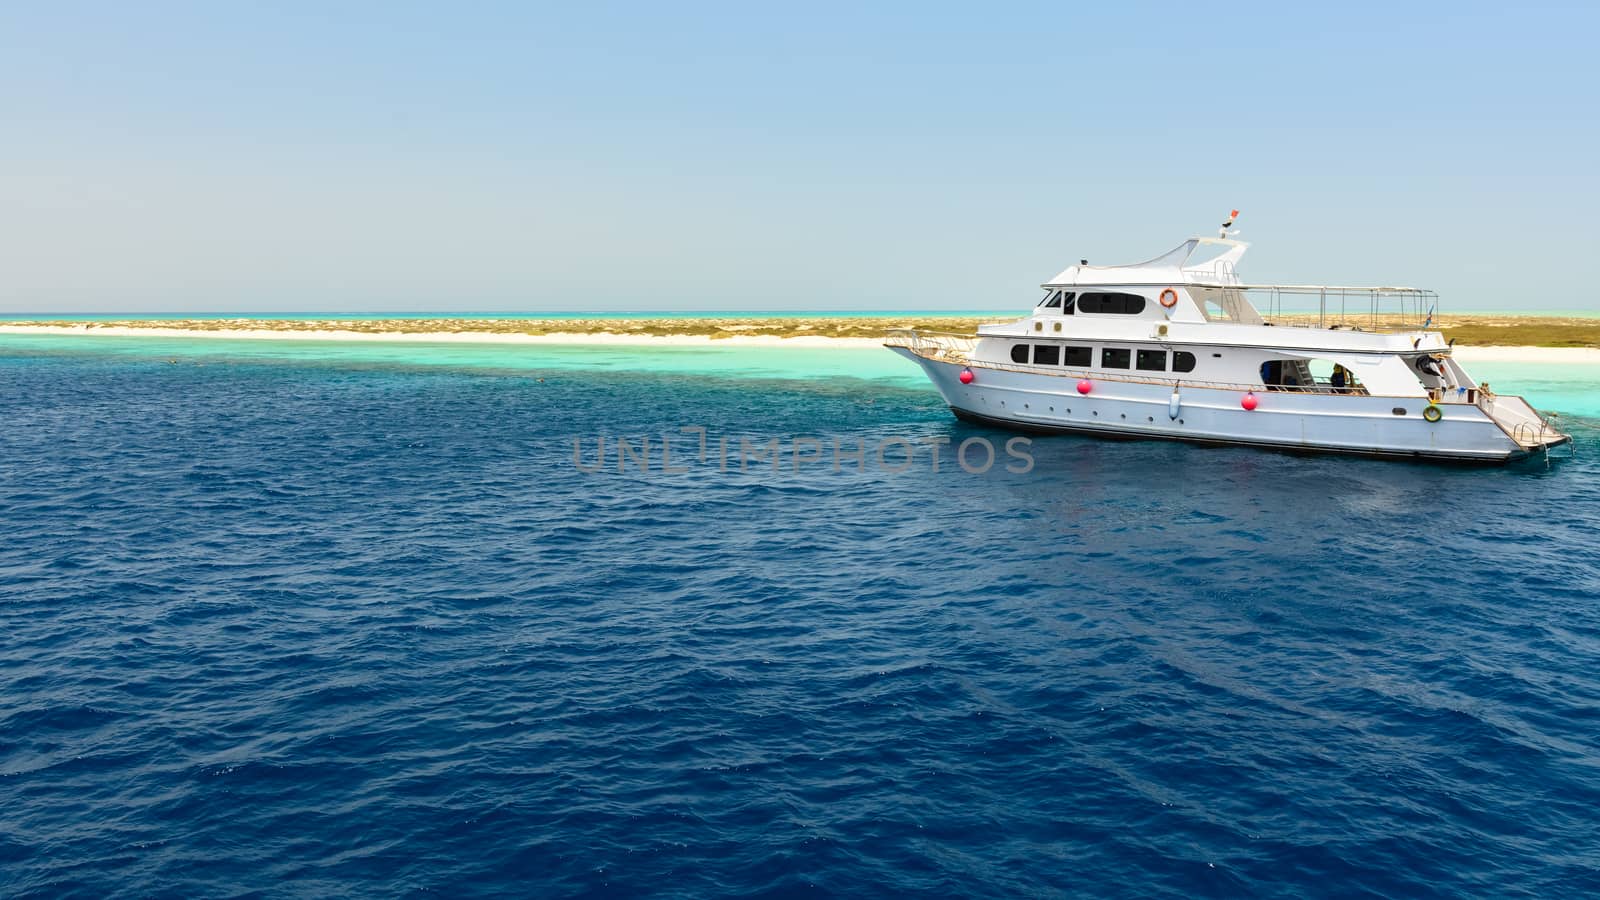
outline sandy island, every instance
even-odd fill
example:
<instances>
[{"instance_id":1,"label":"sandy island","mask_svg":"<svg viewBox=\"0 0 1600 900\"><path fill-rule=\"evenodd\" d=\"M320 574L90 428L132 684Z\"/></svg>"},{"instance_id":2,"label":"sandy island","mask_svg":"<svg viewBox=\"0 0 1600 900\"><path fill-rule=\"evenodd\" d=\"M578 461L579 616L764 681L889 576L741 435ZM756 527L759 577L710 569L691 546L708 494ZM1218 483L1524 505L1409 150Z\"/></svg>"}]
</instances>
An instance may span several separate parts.
<instances>
[{"instance_id":1,"label":"sandy island","mask_svg":"<svg viewBox=\"0 0 1600 900\"><path fill-rule=\"evenodd\" d=\"M740 316L689 318L567 319L435 318L310 319L237 318L141 319L93 321L40 320L0 322L0 333L151 337L352 341L376 341L663 346L724 345L814 347L878 347L890 329L903 328L969 334L984 322L1004 321L1013 317L923 316L896 317L774 317ZM1452 316L1439 326L1446 336L1458 340L1457 353L1466 360L1600 364L1600 319L1490 315Z\"/></svg>"}]
</instances>

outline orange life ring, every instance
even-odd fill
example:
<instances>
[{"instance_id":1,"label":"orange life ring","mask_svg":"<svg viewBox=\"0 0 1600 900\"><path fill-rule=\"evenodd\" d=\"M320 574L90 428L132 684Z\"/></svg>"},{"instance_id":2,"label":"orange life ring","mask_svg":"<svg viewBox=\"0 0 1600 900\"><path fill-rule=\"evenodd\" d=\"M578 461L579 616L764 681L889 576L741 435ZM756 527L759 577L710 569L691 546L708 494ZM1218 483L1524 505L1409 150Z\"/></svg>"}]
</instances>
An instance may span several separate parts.
<instances>
[{"instance_id":1,"label":"orange life ring","mask_svg":"<svg viewBox=\"0 0 1600 900\"><path fill-rule=\"evenodd\" d=\"M1159 301L1160 305L1168 309L1175 307L1178 301L1178 296L1175 289L1170 287L1165 289L1159 294Z\"/></svg>"}]
</instances>

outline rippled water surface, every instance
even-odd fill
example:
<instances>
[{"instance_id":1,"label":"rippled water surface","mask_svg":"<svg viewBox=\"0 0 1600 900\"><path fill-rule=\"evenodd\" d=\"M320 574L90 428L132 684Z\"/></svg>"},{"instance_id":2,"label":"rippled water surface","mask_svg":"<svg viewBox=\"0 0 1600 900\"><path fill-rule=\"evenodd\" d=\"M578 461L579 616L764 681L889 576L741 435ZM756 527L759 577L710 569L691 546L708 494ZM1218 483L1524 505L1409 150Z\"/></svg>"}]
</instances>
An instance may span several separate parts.
<instances>
[{"instance_id":1,"label":"rippled water surface","mask_svg":"<svg viewBox=\"0 0 1600 900\"><path fill-rule=\"evenodd\" d=\"M957 424L916 378L816 358L739 371L700 359L635 370L614 350L413 358L211 345L167 358L126 346L7 341L0 357L0 896L713 895L1570 896L1600 892L1600 428L1578 414L1579 456L1566 464L1467 469L1072 438L1034 439L1032 471L969 473L955 463L954 444L1009 436ZM677 472L577 468L594 462L597 440L674 434ZM779 441L780 464L717 465L718 438ZM892 437L922 442L904 472L896 444L880 465L875 450ZM833 439L867 454L831 465ZM699 460L689 425L707 429L709 457Z\"/></svg>"}]
</instances>

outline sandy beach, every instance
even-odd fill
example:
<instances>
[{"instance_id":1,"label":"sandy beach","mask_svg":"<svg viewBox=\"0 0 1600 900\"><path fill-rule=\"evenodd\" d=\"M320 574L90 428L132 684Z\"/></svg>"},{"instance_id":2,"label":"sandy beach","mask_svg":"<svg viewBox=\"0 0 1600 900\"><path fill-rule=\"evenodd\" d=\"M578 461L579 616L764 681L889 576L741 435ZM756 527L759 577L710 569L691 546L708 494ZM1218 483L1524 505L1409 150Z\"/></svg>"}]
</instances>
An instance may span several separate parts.
<instances>
[{"instance_id":1,"label":"sandy beach","mask_svg":"<svg viewBox=\"0 0 1600 900\"><path fill-rule=\"evenodd\" d=\"M724 337L689 334L656 335L622 332L553 332L533 334L513 332L475 331L362 331L346 329L285 329L239 328L197 329L168 327L0 324L0 333L27 334L52 334L115 337L146 337L318 341L357 341L443 343L538 344L669 346L720 346L875 347L883 345L883 338L800 335L792 337L769 335L731 335Z\"/></svg>"},{"instance_id":2,"label":"sandy beach","mask_svg":"<svg viewBox=\"0 0 1600 900\"><path fill-rule=\"evenodd\" d=\"M0 334L42 334L120 337L203 338L248 340L356 341L452 343L672 346L766 346L858 348L879 347L890 328L910 328L968 334L988 319L968 316L872 317L817 317L811 318L760 318L756 317L599 319L441 319L399 318L331 320L300 319L138 319L88 322L56 321L0 322ZM1600 366L1600 345L1581 346L1600 336L1600 323L1594 320L1496 316L1470 319L1455 327L1445 326L1446 335L1480 329L1487 335L1539 338L1539 344L1479 344L1463 340L1454 351L1464 361L1509 362L1557 362Z\"/></svg>"}]
</instances>

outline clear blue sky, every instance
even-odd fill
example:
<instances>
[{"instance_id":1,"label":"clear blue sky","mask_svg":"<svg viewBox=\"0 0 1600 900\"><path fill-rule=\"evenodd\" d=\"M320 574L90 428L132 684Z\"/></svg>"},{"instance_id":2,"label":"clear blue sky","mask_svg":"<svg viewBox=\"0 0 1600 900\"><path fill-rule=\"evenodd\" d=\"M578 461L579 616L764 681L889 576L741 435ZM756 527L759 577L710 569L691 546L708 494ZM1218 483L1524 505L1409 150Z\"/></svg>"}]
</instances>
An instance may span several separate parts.
<instances>
[{"instance_id":1,"label":"clear blue sky","mask_svg":"<svg viewBox=\"0 0 1600 900\"><path fill-rule=\"evenodd\" d=\"M1407 283L1441 290L1446 309L1600 307L1588 266L1600 241L1599 5L1441 4L961 4L805 4L415 3L49 3L0 7L0 311L280 311L899 308L1003 309L1031 304L1037 284L1080 256L1107 263L1146 259L1216 225L1231 206L1253 248L1242 269L1253 280Z\"/></svg>"}]
</instances>

